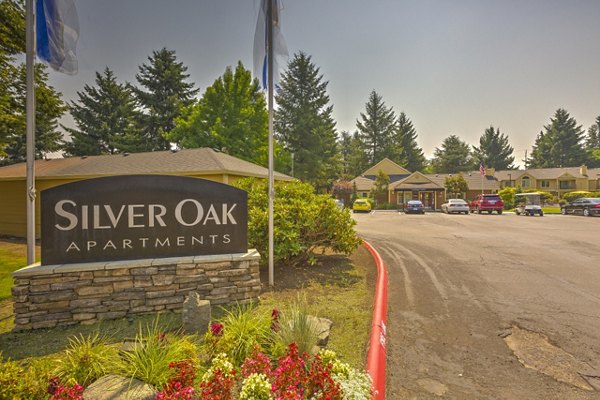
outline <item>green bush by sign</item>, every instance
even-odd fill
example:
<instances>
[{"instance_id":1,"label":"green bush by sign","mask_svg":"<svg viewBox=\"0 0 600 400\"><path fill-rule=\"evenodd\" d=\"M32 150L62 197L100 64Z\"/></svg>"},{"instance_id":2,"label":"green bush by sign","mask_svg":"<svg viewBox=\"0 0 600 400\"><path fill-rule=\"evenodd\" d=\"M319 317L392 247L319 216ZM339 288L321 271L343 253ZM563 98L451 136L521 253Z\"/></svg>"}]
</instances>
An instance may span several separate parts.
<instances>
[{"instance_id":1,"label":"green bush by sign","mask_svg":"<svg viewBox=\"0 0 600 400\"><path fill-rule=\"evenodd\" d=\"M274 205L274 261L290 264L298 264L303 262L316 263L315 251L328 249L348 255L357 248L361 241L354 230L355 223L347 209L340 209L329 195L317 195L310 184L296 181L292 182L276 182L275 187L276 194ZM236 181L236 186L248 192L248 236L249 246L257 249L263 256L263 262L267 261L266 255L268 251L268 187L266 181L252 178Z\"/></svg>"}]
</instances>

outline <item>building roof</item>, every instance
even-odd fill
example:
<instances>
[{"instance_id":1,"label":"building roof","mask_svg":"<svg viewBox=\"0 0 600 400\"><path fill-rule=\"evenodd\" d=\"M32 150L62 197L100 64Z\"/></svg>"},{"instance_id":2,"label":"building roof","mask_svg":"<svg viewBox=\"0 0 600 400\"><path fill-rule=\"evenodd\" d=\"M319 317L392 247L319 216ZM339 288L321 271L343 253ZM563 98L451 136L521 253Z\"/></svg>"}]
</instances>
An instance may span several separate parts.
<instances>
[{"instance_id":1,"label":"building roof","mask_svg":"<svg viewBox=\"0 0 600 400\"><path fill-rule=\"evenodd\" d=\"M479 171L472 171L461 174L467 183L469 190L496 190L500 189L499 181L495 177L487 175L482 178L482 177ZM456 174L426 174L425 176L442 187L445 187L445 179Z\"/></svg>"},{"instance_id":2,"label":"building roof","mask_svg":"<svg viewBox=\"0 0 600 400\"><path fill-rule=\"evenodd\" d=\"M522 170L508 170L496 171L494 175L499 181L515 180L526 174L536 179L558 179L565 175L571 176L574 178L580 178L595 179L599 177L600 173L600 168L593 168L587 169L587 173L585 176L580 172L584 172L581 167L566 167L562 168L546 168Z\"/></svg>"},{"instance_id":3,"label":"building roof","mask_svg":"<svg viewBox=\"0 0 600 400\"><path fill-rule=\"evenodd\" d=\"M252 163L209 148L198 148L173 151L163 151L139 153L76 157L42 160L37 160L35 164L35 171L36 179L64 178L73 177L142 174L168 174L187 175L230 174L246 176L263 177L268 177L268 169ZM0 180L11 180L24 179L26 175L26 163L19 163L0 168ZM281 180L294 180L289 176L275 172L275 178Z\"/></svg>"},{"instance_id":4,"label":"building roof","mask_svg":"<svg viewBox=\"0 0 600 400\"><path fill-rule=\"evenodd\" d=\"M369 191L374 187L375 181L363 176L359 176L350 181L356 184L356 189L359 191Z\"/></svg>"}]
</instances>

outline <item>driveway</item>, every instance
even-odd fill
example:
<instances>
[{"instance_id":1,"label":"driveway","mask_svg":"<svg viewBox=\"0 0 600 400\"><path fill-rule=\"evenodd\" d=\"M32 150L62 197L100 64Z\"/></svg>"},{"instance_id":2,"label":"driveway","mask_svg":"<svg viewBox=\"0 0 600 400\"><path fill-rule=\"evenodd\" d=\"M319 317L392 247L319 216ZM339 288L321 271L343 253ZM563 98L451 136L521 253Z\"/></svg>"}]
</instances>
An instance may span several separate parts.
<instances>
[{"instance_id":1,"label":"driveway","mask_svg":"<svg viewBox=\"0 0 600 400\"><path fill-rule=\"evenodd\" d=\"M358 232L378 250L387 265L389 277L388 318L388 399L600 399L600 218L553 215L530 217L511 215L452 215L429 213L423 216L384 212L368 214L355 214Z\"/></svg>"}]
</instances>

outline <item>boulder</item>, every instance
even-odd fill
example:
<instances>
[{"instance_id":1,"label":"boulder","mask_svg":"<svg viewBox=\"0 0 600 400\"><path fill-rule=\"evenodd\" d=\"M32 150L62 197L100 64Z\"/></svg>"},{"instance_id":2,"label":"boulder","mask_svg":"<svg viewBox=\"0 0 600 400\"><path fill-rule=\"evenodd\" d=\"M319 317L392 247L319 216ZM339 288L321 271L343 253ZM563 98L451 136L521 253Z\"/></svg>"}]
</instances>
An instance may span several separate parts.
<instances>
[{"instance_id":1,"label":"boulder","mask_svg":"<svg viewBox=\"0 0 600 400\"><path fill-rule=\"evenodd\" d=\"M313 316L309 316L311 323L315 328L317 335L317 346L322 348L326 346L328 342L331 328L334 323L330 320L325 318L321 318Z\"/></svg>"},{"instance_id":2,"label":"boulder","mask_svg":"<svg viewBox=\"0 0 600 400\"><path fill-rule=\"evenodd\" d=\"M83 400L152 400L156 398L157 390L152 386L139 380L111 374L100 378L85 389L83 395Z\"/></svg>"}]
</instances>

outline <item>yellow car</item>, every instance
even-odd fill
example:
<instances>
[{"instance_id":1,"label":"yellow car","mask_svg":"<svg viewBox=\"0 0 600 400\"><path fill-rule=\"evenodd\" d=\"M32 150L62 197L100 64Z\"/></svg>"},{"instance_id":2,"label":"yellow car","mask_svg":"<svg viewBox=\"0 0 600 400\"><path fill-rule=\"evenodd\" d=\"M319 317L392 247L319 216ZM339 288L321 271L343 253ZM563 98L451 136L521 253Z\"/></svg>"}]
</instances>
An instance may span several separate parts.
<instances>
[{"instance_id":1,"label":"yellow car","mask_svg":"<svg viewBox=\"0 0 600 400\"><path fill-rule=\"evenodd\" d=\"M354 213L355 212L362 211L366 212L370 212L371 210L371 206L370 202L366 199L357 199L353 204L352 208Z\"/></svg>"}]
</instances>

